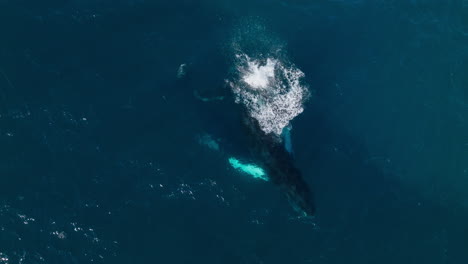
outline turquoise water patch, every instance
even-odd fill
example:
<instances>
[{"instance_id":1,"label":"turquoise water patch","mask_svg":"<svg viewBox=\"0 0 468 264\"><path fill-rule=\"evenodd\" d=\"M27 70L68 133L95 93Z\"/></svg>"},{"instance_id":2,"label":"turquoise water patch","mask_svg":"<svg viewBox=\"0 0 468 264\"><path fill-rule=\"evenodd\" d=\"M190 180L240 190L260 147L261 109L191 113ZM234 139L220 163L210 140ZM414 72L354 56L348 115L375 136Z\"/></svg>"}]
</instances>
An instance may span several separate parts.
<instances>
[{"instance_id":1,"label":"turquoise water patch","mask_svg":"<svg viewBox=\"0 0 468 264\"><path fill-rule=\"evenodd\" d=\"M220 147L218 141L208 134L198 135L198 140L199 144L203 145L213 150L218 151L220 150Z\"/></svg>"},{"instance_id":2,"label":"turquoise water patch","mask_svg":"<svg viewBox=\"0 0 468 264\"><path fill-rule=\"evenodd\" d=\"M231 157L228 160L232 167L237 170L245 173L248 174L254 178L256 178L261 179L265 181L269 181L269 179L264 170L260 167L254 164L247 164L240 162L238 159Z\"/></svg>"}]
</instances>

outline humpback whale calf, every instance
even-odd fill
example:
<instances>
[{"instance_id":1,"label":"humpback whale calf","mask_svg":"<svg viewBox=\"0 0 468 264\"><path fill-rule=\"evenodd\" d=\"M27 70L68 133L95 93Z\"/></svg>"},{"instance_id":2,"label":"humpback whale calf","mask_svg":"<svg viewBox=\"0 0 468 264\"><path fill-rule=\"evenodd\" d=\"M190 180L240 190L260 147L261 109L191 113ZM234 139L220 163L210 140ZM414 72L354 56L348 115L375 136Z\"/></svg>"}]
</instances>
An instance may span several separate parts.
<instances>
[{"instance_id":1,"label":"humpback whale calf","mask_svg":"<svg viewBox=\"0 0 468 264\"><path fill-rule=\"evenodd\" d=\"M290 134L290 121L303 111L303 104L307 99L309 94L306 86L300 82L304 73L292 65L273 57L269 58L254 59L245 54L238 54L236 57L237 61L236 76L234 80L228 82L235 96L235 101L243 106L243 122L249 136L250 150L256 164L263 169L269 180L280 188L294 209L303 218L315 215L315 206L312 192L294 163ZM233 167L240 165L230 162ZM253 166L249 164L245 166Z\"/></svg>"}]
</instances>

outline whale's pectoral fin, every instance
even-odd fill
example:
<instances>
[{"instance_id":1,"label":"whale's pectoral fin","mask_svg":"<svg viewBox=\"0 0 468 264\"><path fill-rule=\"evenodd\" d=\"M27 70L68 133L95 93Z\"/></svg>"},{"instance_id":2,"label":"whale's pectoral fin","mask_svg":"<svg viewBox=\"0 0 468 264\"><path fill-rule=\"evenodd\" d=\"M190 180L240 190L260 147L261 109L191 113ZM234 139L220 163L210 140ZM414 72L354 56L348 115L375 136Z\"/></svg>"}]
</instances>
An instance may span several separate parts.
<instances>
[{"instance_id":1,"label":"whale's pectoral fin","mask_svg":"<svg viewBox=\"0 0 468 264\"><path fill-rule=\"evenodd\" d=\"M281 135L282 137L283 143L286 150L289 154L293 155L293 149L292 145L291 134L292 127L293 126L289 125L285 127L284 127Z\"/></svg>"},{"instance_id":2,"label":"whale's pectoral fin","mask_svg":"<svg viewBox=\"0 0 468 264\"><path fill-rule=\"evenodd\" d=\"M232 157L231 156L228 160L231 166L235 169L242 172L247 174L255 178L261 179L265 181L269 181L269 179L265 171L260 167L254 164L251 164L243 163L237 159Z\"/></svg>"}]
</instances>

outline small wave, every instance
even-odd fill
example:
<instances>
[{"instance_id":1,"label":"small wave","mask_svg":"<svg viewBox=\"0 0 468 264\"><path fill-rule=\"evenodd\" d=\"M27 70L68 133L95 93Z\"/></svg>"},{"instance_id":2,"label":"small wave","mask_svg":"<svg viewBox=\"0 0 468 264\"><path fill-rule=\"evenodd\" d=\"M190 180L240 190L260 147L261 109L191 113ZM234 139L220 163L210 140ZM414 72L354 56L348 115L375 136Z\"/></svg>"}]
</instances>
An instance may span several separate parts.
<instances>
[{"instance_id":1,"label":"small wave","mask_svg":"<svg viewBox=\"0 0 468 264\"><path fill-rule=\"evenodd\" d=\"M252 58L246 54L241 53L236 55L236 65L237 75L234 80L229 82L236 99L236 103L242 103L247 109L250 116L258 121L261 129L267 134L272 133L280 137L284 128L289 125L290 121L298 115L303 112L303 105L309 95L307 87L301 83L304 73L293 65L289 65L277 58L271 57L264 59L256 59Z\"/></svg>"}]
</instances>

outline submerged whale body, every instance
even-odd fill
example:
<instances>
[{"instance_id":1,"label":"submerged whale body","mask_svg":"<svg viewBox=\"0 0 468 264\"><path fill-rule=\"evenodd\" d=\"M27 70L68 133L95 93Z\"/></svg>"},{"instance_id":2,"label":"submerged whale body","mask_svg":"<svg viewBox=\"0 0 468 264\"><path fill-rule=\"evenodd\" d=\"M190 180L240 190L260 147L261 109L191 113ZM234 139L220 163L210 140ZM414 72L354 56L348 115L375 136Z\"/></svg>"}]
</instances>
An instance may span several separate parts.
<instances>
[{"instance_id":1,"label":"submerged whale body","mask_svg":"<svg viewBox=\"0 0 468 264\"><path fill-rule=\"evenodd\" d=\"M315 206L312 192L307 184L304 180L298 168L294 164L292 154L285 148L284 144L280 138L274 134L265 134L260 127L257 120L245 115L244 120L249 135L252 154L257 162L265 171L268 176L269 180L279 187L285 194L292 207L302 216L306 217L315 215Z\"/></svg>"},{"instance_id":2,"label":"submerged whale body","mask_svg":"<svg viewBox=\"0 0 468 264\"><path fill-rule=\"evenodd\" d=\"M238 49L235 58L234 77L228 82L234 95L235 102L242 105L243 121L247 129L250 140L250 147L255 164L262 168L270 181L279 187L285 194L293 208L303 217L313 216L315 212L315 207L312 193L303 178L299 170L294 164L293 153L290 138L290 122L304 110L304 104L309 96L308 86L303 82L304 73L299 69L284 56L278 53L272 53L266 56L250 56Z\"/></svg>"}]
</instances>

